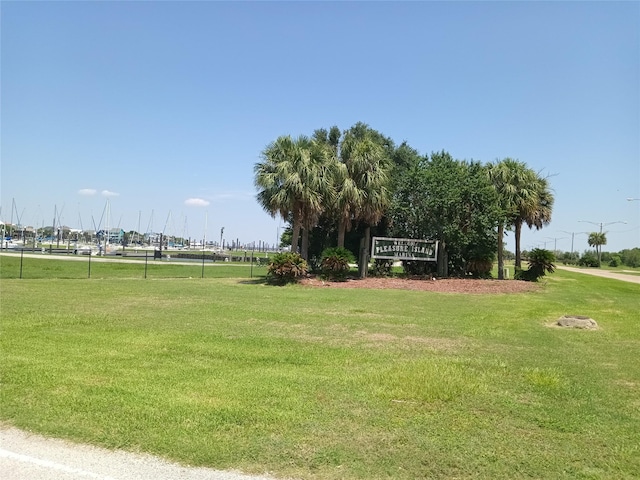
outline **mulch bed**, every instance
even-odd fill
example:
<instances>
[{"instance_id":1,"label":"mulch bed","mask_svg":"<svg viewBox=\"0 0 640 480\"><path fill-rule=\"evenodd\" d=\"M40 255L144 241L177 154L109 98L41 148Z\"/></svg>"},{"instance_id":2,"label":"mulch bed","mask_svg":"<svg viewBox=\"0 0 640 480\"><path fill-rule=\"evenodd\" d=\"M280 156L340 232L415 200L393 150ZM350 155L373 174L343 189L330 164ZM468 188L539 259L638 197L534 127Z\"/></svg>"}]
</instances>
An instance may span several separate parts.
<instances>
[{"instance_id":1,"label":"mulch bed","mask_svg":"<svg viewBox=\"0 0 640 480\"><path fill-rule=\"evenodd\" d=\"M541 287L538 283L512 280L456 279L427 279L390 277L390 278L369 277L365 279L350 278L342 282L328 281L314 275L300 281L300 284L312 287L351 288L386 289L394 289L452 293L487 294L514 293L537 291Z\"/></svg>"}]
</instances>

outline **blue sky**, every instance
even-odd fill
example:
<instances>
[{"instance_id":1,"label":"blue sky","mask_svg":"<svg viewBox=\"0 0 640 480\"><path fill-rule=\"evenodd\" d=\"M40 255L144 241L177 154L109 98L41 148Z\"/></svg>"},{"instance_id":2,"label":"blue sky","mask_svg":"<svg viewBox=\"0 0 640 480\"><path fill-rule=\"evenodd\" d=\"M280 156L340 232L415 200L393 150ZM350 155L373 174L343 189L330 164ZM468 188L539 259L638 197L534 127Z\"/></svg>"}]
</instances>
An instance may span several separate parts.
<instances>
[{"instance_id":1,"label":"blue sky","mask_svg":"<svg viewBox=\"0 0 640 480\"><path fill-rule=\"evenodd\" d=\"M275 242L280 222L262 211L254 199L253 168L265 146L282 134L311 134L314 129L336 125L344 130L361 120L399 143L405 140L422 154L444 149L459 159L489 162L512 156L550 177L556 198L552 224L538 232L523 232L523 248L542 247L570 250L570 232L599 231L599 223L627 221L606 226L609 252L640 246L640 201L625 200L640 197L640 2L17 2L1 2L1 219L36 226L51 225L55 209L64 225L88 229L101 224L196 238L219 239L221 226L226 240ZM587 235L576 234L574 250L584 251ZM513 234L507 235L507 246L513 251ZM110 216L103 215L108 199Z\"/></svg>"}]
</instances>

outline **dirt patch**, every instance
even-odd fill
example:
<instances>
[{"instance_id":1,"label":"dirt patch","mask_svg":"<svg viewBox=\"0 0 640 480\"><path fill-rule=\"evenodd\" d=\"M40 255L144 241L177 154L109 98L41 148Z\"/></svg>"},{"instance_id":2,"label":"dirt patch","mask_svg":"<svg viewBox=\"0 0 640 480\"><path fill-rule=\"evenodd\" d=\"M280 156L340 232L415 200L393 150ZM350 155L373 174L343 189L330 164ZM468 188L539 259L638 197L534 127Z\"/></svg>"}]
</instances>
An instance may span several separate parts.
<instances>
[{"instance_id":1,"label":"dirt patch","mask_svg":"<svg viewBox=\"0 0 640 480\"><path fill-rule=\"evenodd\" d=\"M321 278L312 276L301 281L300 284L312 287L349 288L388 289L427 291L450 293L485 294L504 294L529 292L539 290L542 286L536 283L512 280L453 279L438 279L434 280L410 278L385 278L371 277L364 279L349 279L343 282L335 282L323 280Z\"/></svg>"}]
</instances>

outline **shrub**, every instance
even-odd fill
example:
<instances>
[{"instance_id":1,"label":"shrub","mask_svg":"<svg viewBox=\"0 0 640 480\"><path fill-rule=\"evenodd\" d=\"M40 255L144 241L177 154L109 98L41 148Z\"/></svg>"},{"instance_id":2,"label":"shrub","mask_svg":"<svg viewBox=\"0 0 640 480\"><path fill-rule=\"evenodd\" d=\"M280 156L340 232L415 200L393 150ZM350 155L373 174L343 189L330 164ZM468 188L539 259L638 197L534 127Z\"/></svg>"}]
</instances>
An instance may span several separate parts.
<instances>
[{"instance_id":1,"label":"shrub","mask_svg":"<svg viewBox=\"0 0 640 480\"><path fill-rule=\"evenodd\" d=\"M623 264L630 267L640 267L640 248L635 248L631 249L626 249L620 252L622 263Z\"/></svg>"},{"instance_id":2,"label":"shrub","mask_svg":"<svg viewBox=\"0 0 640 480\"><path fill-rule=\"evenodd\" d=\"M408 275L423 276L431 276L435 273L436 267L435 263L431 262L421 261L407 260L403 260L402 264L404 272Z\"/></svg>"},{"instance_id":3,"label":"shrub","mask_svg":"<svg viewBox=\"0 0 640 480\"><path fill-rule=\"evenodd\" d=\"M480 258L472 259L467 262L467 272L475 278L491 278L491 271L493 267L493 257L489 258Z\"/></svg>"},{"instance_id":4,"label":"shrub","mask_svg":"<svg viewBox=\"0 0 640 480\"><path fill-rule=\"evenodd\" d=\"M387 277L392 275L393 260L381 259L375 259L372 267L370 271L371 276L380 277Z\"/></svg>"},{"instance_id":5,"label":"shrub","mask_svg":"<svg viewBox=\"0 0 640 480\"><path fill-rule=\"evenodd\" d=\"M551 251L543 249L533 249L528 254L529 269L525 270L516 268L514 275L514 279L535 282L540 278L546 275L546 273L553 273L555 270L555 266L553 263L555 260L555 255Z\"/></svg>"},{"instance_id":6,"label":"shrub","mask_svg":"<svg viewBox=\"0 0 640 480\"><path fill-rule=\"evenodd\" d=\"M614 254L609 262L609 266L612 267L617 267L621 265L621 259L619 255Z\"/></svg>"},{"instance_id":7,"label":"shrub","mask_svg":"<svg viewBox=\"0 0 640 480\"><path fill-rule=\"evenodd\" d=\"M547 273L553 273L555 270L555 266L553 262L555 262L555 256L553 252L545 249L533 249L529 254L528 263L529 261L529 271L538 278L542 277Z\"/></svg>"},{"instance_id":8,"label":"shrub","mask_svg":"<svg viewBox=\"0 0 640 480\"><path fill-rule=\"evenodd\" d=\"M305 276L308 271L308 266L306 261L297 253L283 252L272 256L268 265L267 278L267 282L275 284L283 284L297 281L301 277Z\"/></svg>"},{"instance_id":9,"label":"shrub","mask_svg":"<svg viewBox=\"0 0 640 480\"><path fill-rule=\"evenodd\" d=\"M593 267L598 267L599 265L598 259L596 255L592 252L585 252L580 258L578 261L578 265L582 266Z\"/></svg>"},{"instance_id":10,"label":"shrub","mask_svg":"<svg viewBox=\"0 0 640 480\"><path fill-rule=\"evenodd\" d=\"M355 258L351 251L341 247L325 249L322 254L321 267L322 275L331 280L344 280L346 277L350 269L350 263L355 263Z\"/></svg>"}]
</instances>

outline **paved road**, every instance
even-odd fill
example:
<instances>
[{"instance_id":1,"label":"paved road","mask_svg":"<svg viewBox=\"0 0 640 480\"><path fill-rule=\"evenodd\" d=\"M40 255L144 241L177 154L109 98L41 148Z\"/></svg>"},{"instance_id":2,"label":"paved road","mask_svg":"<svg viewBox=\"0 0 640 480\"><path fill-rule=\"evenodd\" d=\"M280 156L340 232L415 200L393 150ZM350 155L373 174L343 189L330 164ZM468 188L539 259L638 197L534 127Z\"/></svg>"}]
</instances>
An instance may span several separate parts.
<instances>
[{"instance_id":1,"label":"paved road","mask_svg":"<svg viewBox=\"0 0 640 480\"><path fill-rule=\"evenodd\" d=\"M587 269L570 267L562 266L557 265L556 268L568 271L585 274L601 277L619 280L627 282L636 283L640 284L640 275L627 274L596 269Z\"/></svg>"},{"instance_id":2,"label":"paved road","mask_svg":"<svg viewBox=\"0 0 640 480\"><path fill-rule=\"evenodd\" d=\"M0 479L5 480L187 480L275 480L271 476L250 476L235 472L214 470L206 468L193 468L171 463L156 457L109 450L29 434L14 428L1 428L0 433Z\"/></svg>"}]
</instances>

